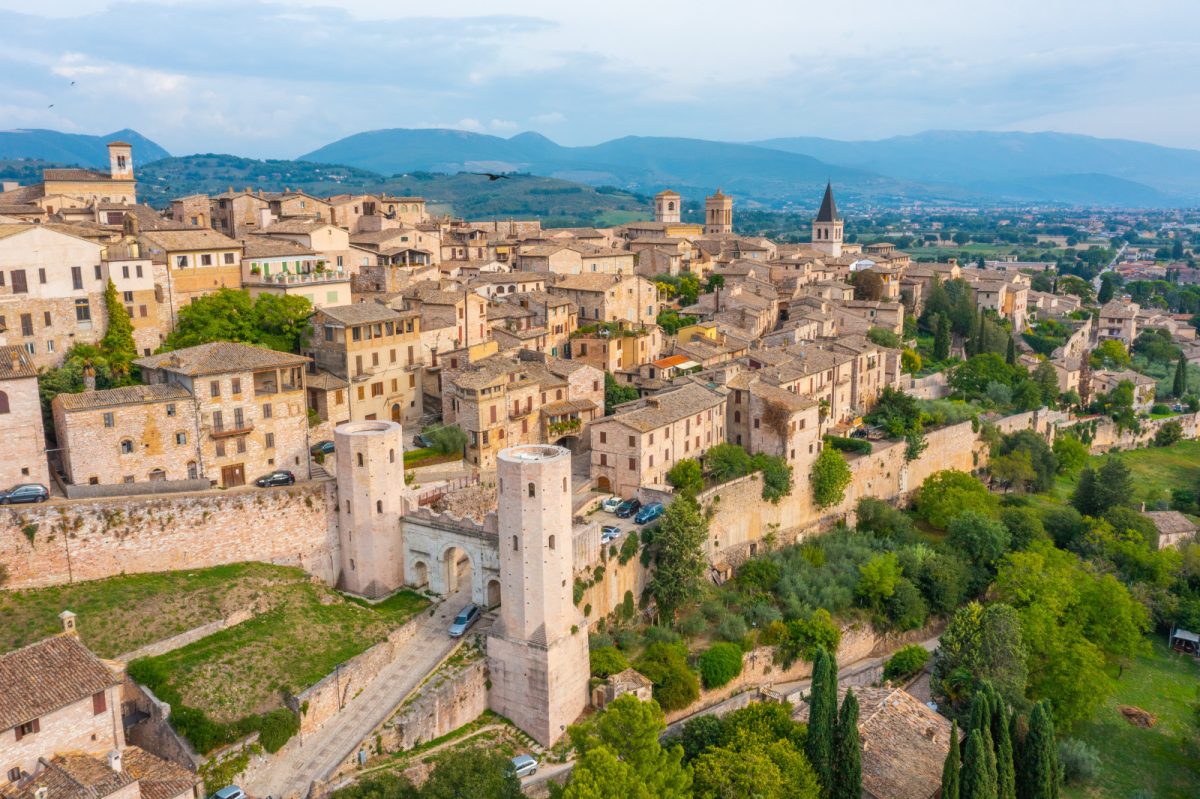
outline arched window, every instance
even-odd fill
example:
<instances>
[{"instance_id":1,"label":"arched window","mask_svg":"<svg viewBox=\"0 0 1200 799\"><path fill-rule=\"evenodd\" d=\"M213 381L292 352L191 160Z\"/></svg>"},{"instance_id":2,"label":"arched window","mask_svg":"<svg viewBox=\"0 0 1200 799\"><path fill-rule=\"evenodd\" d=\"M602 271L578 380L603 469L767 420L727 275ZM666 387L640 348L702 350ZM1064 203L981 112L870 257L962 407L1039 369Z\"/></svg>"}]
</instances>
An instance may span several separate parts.
<instances>
[{"instance_id":1,"label":"arched window","mask_svg":"<svg viewBox=\"0 0 1200 799\"><path fill-rule=\"evenodd\" d=\"M673 211L675 210L675 203L672 201L668 203L668 210Z\"/></svg>"},{"instance_id":2,"label":"arched window","mask_svg":"<svg viewBox=\"0 0 1200 799\"><path fill-rule=\"evenodd\" d=\"M555 539L555 535L551 534L548 539L548 545L550 550L554 550L556 541Z\"/></svg>"},{"instance_id":3,"label":"arched window","mask_svg":"<svg viewBox=\"0 0 1200 799\"><path fill-rule=\"evenodd\" d=\"M149 472L148 477L150 481L166 481L166 474L164 470L160 469L155 469Z\"/></svg>"},{"instance_id":4,"label":"arched window","mask_svg":"<svg viewBox=\"0 0 1200 799\"><path fill-rule=\"evenodd\" d=\"M0 390L0 414L6 414L10 413L10 405L8 395L4 392Z\"/></svg>"},{"instance_id":5,"label":"arched window","mask_svg":"<svg viewBox=\"0 0 1200 799\"><path fill-rule=\"evenodd\" d=\"M133 441L129 439L125 439L120 442L120 450L121 454L131 454L133 451Z\"/></svg>"},{"instance_id":6,"label":"arched window","mask_svg":"<svg viewBox=\"0 0 1200 799\"><path fill-rule=\"evenodd\" d=\"M395 461L395 456L394 449L389 449L389 462L394 463Z\"/></svg>"},{"instance_id":7,"label":"arched window","mask_svg":"<svg viewBox=\"0 0 1200 799\"><path fill-rule=\"evenodd\" d=\"M377 500L376 504L377 512L377 513L381 514L383 513L383 509L382 500Z\"/></svg>"},{"instance_id":8,"label":"arched window","mask_svg":"<svg viewBox=\"0 0 1200 799\"><path fill-rule=\"evenodd\" d=\"M364 466L364 457L362 453L357 453L357 465L360 467Z\"/></svg>"},{"instance_id":9,"label":"arched window","mask_svg":"<svg viewBox=\"0 0 1200 799\"><path fill-rule=\"evenodd\" d=\"M535 497L536 493L535 482L529 482L527 488L529 498L530 497Z\"/></svg>"},{"instance_id":10,"label":"arched window","mask_svg":"<svg viewBox=\"0 0 1200 799\"><path fill-rule=\"evenodd\" d=\"M192 480L197 479L198 474L197 469L197 465L195 461L191 461L187 463L187 475L188 479Z\"/></svg>"}]
</instances>

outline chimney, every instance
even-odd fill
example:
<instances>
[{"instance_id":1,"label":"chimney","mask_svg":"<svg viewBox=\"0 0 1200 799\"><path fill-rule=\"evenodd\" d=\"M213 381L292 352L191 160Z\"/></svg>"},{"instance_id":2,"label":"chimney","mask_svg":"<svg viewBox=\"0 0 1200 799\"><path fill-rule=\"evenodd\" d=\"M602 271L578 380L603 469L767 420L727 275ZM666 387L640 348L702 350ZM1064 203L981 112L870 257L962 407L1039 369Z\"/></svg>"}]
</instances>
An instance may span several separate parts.
<instances>
[{"instance_id":1,"label":"chimney","mask_svg":"<svg viewBox=\"0 0 1200 799\"><path fill-rule=\"evenodd\" d=\"M107 760L109 767L115 772L120 773L122 770L122 754L119 750L115 749L108 753Z\"/></svg>"},{"instance_id":2,"label":"chimney","mask_svg":"<svg viewBox=\"0 0 1200 799\"><path fill-rule=\"evenodd\" d=\"M62 627L62 633L77 637L78 635L76 627L76 614L68 610L64 610L59 615Z\"/></svg>"}]
</instances>

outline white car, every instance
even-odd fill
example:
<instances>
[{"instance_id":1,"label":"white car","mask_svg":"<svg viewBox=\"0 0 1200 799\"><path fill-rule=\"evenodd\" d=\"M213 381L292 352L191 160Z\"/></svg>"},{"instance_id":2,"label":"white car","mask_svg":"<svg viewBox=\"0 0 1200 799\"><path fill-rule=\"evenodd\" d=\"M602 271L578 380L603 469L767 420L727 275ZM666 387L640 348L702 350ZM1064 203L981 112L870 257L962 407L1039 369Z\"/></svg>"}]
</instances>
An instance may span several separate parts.
<instances>
[{"instance_id":1,"label":"white car","mask_svg":"<svg viewBox=\"0 0 1200 799\"><path fill-rule=\"evenodd\" d=\"M526 754L517 756L512 758L512 764L517 777L521 778L534 775L538 767L538 761L529 755Z\"/></svg>"},{"instance_id":2,"label":"white car","mask_svg":"<svg viewBox=\"0 0 1200 799\"><path fill-rule=\"evenodd\" d=\"M614 495L603 499L600 506L604 512L614 513L623 501L621 497Z\"/></svg>"},{"instance_id":3,"label":"white car","mask_svg":"<svg viewBox=\"0 0 1200 799\"><path fill-rule=\"evenodd\" d=\"M602 526L601 544L606 544L611 542L620 537L621 531L619 527L612 525L608 525L603 527Z\"/></svg>"}]
</instances>

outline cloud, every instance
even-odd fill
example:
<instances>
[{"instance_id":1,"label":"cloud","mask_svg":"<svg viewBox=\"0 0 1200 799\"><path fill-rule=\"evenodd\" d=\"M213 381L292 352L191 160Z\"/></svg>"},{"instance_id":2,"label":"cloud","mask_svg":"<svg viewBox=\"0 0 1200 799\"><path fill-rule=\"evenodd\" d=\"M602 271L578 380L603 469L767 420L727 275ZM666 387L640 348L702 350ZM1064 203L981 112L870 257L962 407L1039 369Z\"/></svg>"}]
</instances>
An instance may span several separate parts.
<instances>
[{"instance_id":1,"label":"cloud","mask_svg":"<svg viewBox=\"0 0 1200 799\"><path fill-rule=\"evenodd\" d=\"M566 116L557 110L552 112L538 114L532 117L530 121L535 125L546 126L557 125L566 122Z\"/></svg>"}]
</instances>

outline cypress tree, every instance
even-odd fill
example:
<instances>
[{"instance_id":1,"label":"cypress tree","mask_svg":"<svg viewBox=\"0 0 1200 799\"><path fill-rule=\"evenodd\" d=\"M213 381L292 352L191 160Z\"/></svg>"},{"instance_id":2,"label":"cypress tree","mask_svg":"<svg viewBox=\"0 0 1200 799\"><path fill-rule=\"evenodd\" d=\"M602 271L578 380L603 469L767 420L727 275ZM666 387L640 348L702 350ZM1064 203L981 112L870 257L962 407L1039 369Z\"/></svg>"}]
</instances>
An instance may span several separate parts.
<instances>
[{"instance_id":1,"label":"cypress tree","mask_svg":"<svg viewBox=\"0 0 1200 799\"><path fill-rule=\"evenodd\" d=\"M1021 799L1058 799L1058 773L1057 750L1053 723L1048 706L1044 701L1034 706L1029 723L1029 728L1023 748L1022 781L1025 789L1021 795Z\"/></svg>"},{"instance_id":2,"label":"cypress tree","mask_svg":"<svg viewBox=\"0 0 1200 799\"><path fill-rule=\"evenodd\" d=\"M836 669L831 656L823 648L819 648L815 657L810 691L808 731L805 747L806 753L818 777L824 796L829 796L832 788L833 736L837 713Z\"/></svg>"},{"instance_id":3,"label":"cypress tree","mask_svg":"<svg viewBox=\"0 0 1200 799\"><path fill-rule=\"evenodd\" d=\"M1181 354L1178 361L1174 377L1173 388L1173 396L1176 398L1182 398L1187 392L1187 362L1185 356Z\"/></svg>"},{"instance_id":4,"label":"cypress tree","mask_svg":"<svg viewBox=\"0 0 1200 799\"><path fill-rule=\"evenodd\" d=\"M950 735L949 748L944 763L942 778L942 799L960 799L960 752L957 722L953 721Z\"/></svg>"},{"instance_id":5,"label":"cypress tree","mask_svg":"<svg viewBox=\"0 0 1200 799\"><path fill-rule=\"evenodd\" d=\"M987 779L988 799L998 799L998 763L990 726L984 726L980 731L983 741Z\"/></svg>"},{"instance_id":6,"label":"cypress tree","mask_svg":"<svg viewBox=\"0 0 1200 799\"><path fill-rule=\"evenodd\" d=\"M128 311L120 299L113 281L109 279L104 296L107 315L107 329L100 343L100 348L111 361L127 364L138 356L133 336L133 329Z\"/></svg>"},{"instance_id":7,"label":"cypress tree","mask_svg":"<svg viewBox=\"0 0 1200 799\"><path fill-rule=\"evenodd\" d=\"M945 315L937 315L934 335L933 356L935 360L941 361L949 357L951 345L951 328L950 319Z\"/></svg>"},{"instance_id":8,"label":"cypress tree","mask_svg":"<svg viewBox=\"0 0 1200 799\"><path fill-rule=\"evenodd\" d=\"M1009 336L1006 354L1006 363L1011 366L1016 365L1016 350L1015 339Z\"/></svg>"},{"instance_id":9,"label":"cypress tree","mask_svg":"<svg viewBox=\"0 0 1200 799\"><path fill-rule=\"evenodd\" d=\"M982 683L973 696L970 708L969 723L969 731L982 731L985 727L990 729L992 720L990 704L988 698L988 683Z\"/></svg>"},{"instance_id":10,"label":"cypress tree","mask_svg":"<svg viewBox=\"0 0 1200 799\"><path fill-rule=\"evenodd\" d=\"M999 700L998 710L993 708L993 735L997 765L997 799L1016 799L1015 770L1014 756L1007 710L1003 704L1003 700L997 696L993 699Z\"/></svg>"},{"instance_id":11,"label":"cypress tree","mask_svg":"<svg viewBox=\"0 0 1200 799\"><path fill-rule=\"evenodd\" d=\"M858 730L859 708L857 699L852 689L848 689L839 714L834 751L832 799L862 799L861 744Z\"/></svg>"},{"instance_id":12,"label":"cypress tree","mask_svg":"<svg viewBox=\"0 0 1200 799\"><path fill-rule=\"evenodd\" d=\"M963 758L960 789L960 799L992 799L988 789L988 779L983 738L978 730L972 730L968 736Z\"/></svg>"}]
</instances>

